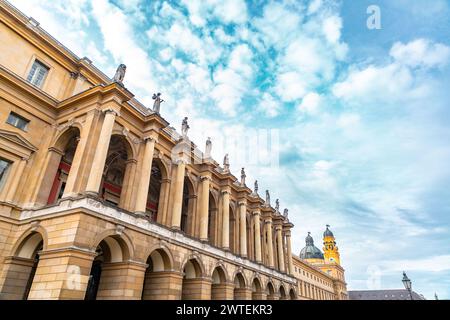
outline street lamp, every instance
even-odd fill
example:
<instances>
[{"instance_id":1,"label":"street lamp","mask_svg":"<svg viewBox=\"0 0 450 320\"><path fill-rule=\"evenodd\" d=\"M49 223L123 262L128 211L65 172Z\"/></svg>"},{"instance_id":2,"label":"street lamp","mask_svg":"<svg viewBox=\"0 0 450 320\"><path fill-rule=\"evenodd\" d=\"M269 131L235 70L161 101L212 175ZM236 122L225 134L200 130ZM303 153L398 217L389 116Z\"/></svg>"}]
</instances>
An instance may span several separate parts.
<instances>
[{"instance_id":1,"label":"street lamp","mask_svg":"<svg viewBox=\"0 0 450 320\"><path fill-rule=\"evenodd\" d=\"M402 281L406 290L408 290L409 294L410 294L411 300L413 300L412 291L412 283L410 279L407 276L405 272L403 272L403 277Z\"/></svg>"}]
</instances>

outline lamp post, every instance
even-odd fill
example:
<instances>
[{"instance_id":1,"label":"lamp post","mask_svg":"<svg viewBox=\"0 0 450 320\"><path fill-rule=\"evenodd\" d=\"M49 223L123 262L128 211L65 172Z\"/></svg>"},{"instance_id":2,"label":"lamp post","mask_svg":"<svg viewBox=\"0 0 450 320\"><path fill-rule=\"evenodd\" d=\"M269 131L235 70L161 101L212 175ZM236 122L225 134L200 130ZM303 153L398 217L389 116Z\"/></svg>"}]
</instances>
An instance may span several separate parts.
<instances>
[{"instance_id":1,"label":"lamp post","mask_svg":"<svg viewBox=\"0 0 450 320\"><path fill-rule=\"evenodd\" d=\"M407 276L405 272L403 272L403 277L402 281L404 285L406 290L408 290L409 294L410 294L411 300L413 300L412 291L412 283L410 279Z\"/></svg>"}]
</instances>

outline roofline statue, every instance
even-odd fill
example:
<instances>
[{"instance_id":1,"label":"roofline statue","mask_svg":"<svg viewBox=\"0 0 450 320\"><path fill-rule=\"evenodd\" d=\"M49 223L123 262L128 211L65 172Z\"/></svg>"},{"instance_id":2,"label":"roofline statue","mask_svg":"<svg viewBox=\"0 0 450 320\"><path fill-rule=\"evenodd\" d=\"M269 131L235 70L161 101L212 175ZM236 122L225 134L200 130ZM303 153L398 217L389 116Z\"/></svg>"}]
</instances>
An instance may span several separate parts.
<instances>
[{"instance_id":1,"label":"roofline statue","mask_svg":"<svg viewBox=\"0 0 450 320\"><path fill-rule=\"evenodd\" d=\"M117 83L123 86L123 81L125 76L126 70L126 65L124 64L120 64L117 69L115 74L113 78L113 82Z\"/></svg>"}]
</instances>

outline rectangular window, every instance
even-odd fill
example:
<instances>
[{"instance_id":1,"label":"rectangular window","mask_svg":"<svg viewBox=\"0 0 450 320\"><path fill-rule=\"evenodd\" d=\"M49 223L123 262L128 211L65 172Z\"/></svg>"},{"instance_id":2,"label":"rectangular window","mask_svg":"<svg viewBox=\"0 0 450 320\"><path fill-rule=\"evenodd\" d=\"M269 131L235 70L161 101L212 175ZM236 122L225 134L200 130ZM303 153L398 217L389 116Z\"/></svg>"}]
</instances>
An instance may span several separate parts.
<instances>
[{"instance_id":1,"label":"rectangular window","mask_svg":"<svg viewBox=\"0 0 450 320\"><path fill-rule=\"evenodd\" d=\"M16 127L20 129L25 131L27 128L29 121L21 116L13 112L11 112L8 117L7 122L7 123Z\"/></svg>"},{"instance_id":2,"label":"rectangular window","mask_svg":"<svg viewBox=\"0 0 450 320\"><path fill-rule=\"evenodd\" d=\"M45 66L44 64L37 60L35 60L27 78L27 81L38 87L41 87L49 70L49 67Z\"/></svg>"},{"instance_id":3,"label":"rectangular window","mask_svg":"<svg viewBox=\"0 0 450 320\"><path fill-rule=\"evenodd\" d=\"M7 178L8 172L11 165L11 162L8 161L0 158L0 189L1 191L3 187Z\"/></svg>"}]
</instances>

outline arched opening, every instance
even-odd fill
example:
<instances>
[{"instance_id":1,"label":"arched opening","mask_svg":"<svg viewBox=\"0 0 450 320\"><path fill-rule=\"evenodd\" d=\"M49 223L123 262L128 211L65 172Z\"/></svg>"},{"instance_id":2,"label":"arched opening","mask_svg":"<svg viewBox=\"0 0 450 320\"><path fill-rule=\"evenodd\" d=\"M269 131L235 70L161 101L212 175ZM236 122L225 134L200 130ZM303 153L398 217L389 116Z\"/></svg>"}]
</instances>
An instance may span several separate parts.
<instances>
[{"instance_id":1,"label":"arched opening","mask_svg":"<svg viewBox=\"0 0 450 320\"><path fill-rule=\"evenodd\" d=\"M254 236L253 231L254 227L253 226L253 222L250 215L247 212L246 219L246 226L247 246L247 257L251 260L255 260L254 249Z\"/></svg>"},{"instance_id":2,"label":"arched opening","mask_svg":"<svg viewBox=\"0 0 450 320\"><path fill-rule=\"evenodd\" d=\"M199 262L195 259L190 259L185 263L183 270L182 293L181 300L198 300L202 298L202 289L201 291L202 283L202 279L201 278L202 274L202 270Z\"/></svg>"},{"instance_id":3,"label":"arched opening","mask_svg":"<svg viewBox=\"0 0 450 320\"><path fill-rule=\"evenodd\" d=\"M189 235L193 235L193 219L194 215L193 201L195 195L194 192L194 188L189 178L185 177L183 187L183 200L182 207L181 222L180 229L184 232Z\"/></svg>"},{"instance_id":4,"label":"arched opening","mask_svg":"<svg viewBox=\"0 0 450 320\"><path fill-rule=\"evenodd\" d=\"M230 206L229 211L229 239L230 251L235 254L239 254L239 225L239 221L236 213L234 209Z\"/></svg>"},{"instance_id":5,"label":"arched opening","mask_svg":"<svg viewBox=\"0 0 450 320\"><path fill-rule=\"evenodd\" d=\"M121 286L122 282L117 281L117 273L114 267L117 263L129 260L129 250L124 240L117 236L108 236L100 242L96 249L96 256L93 261L85 296L85 300L107 299L111 299L113 290L122 289Z\"/></svg>"},{"instance_id":6,"label":"arched opening","mask_svg":"<svg viewBox=\"0 0 450 320\"><path fill-rule=\"evenodd\" d=\"M58 140L57 144L55 146L55 150L59 150L51 155L56 159L51 160L52 163L49 163L49 166L53 166L53 162L56 166L56 168L49 168L49 170L57 170L53 175L53 179L47 199L47 204L51 204L55 203L60 199L61 199L64 193L67 181L78 144L80 133L78 128L72 127L65 132ZM61 155L57 153L61 151Z\"/></svg>"},{"instance_id":7,"label":"arched opening","mask_svg":"<svg viewBox=\"0 0 450 320\"><path fill-rule=\"evenodd\" d=\"M292 289L290 289L289 294L290 301L291 300L296 300L296 295L294 290Z\"/></svg>"},{"instance_id":8,"label":"arched opening","mask_svg":"<svg viewBox=\"0 0 450 320\"><path fill-rule=\"evenodd\" d=\"M286 292L283 285L281 285L279 289L280 300L287 300L287 297Z\"/></svg>"},{"instance_id":9,"label":"arched opening","mask_svg":"<svg viewBox=\"0 0 450 320\"><path fill-rule=\"evenodd\" d=\"M33 232L22 241L15 252L13 257L5 259L4 264L4 281L2 291L0 294L4 299L19 300L27 300L30 294L31 289L39 263L39 253L43 248L43 238L41 234L37 232Z\"/></svg>"},{"instance_id":10,"label":"arched opening","mask_svg":"<svg viewBox=\"0 0 450 320\"><path fill-rule=\"evenodd\" d=\"M213 193L209 192L209 199L208 220L208 238L210 243L214 245L217 245L217 233L218 235L217 229L218 221L217 212L217 207L216 200L212 194Z\"/></svg>"},{"instance_id":11,"label":"arched opening","mask_svg":"<svg viewBox=\"0 0 450 320\"><path fill-rule=\"evenodd\" d=\"M155 249L149 256L147 260L147 264L148 266L146 270L145 275L142 293L142 300L156 300L168 298L169 293L170 279L166 274L172 270L171 260L169 256L165 250L161 249Z\"/></svg>"},{"instance_id":12,"label":"arched opening","mask_svg":"<svg viewBox=\"0 0 450 320\"><path fill-rule=\"evenodd\" d=\"M234 300L247 300L246 291L245 279L241 272L237 273L234 279Z\"/></svg>"},{"instance_id":13,"label":"arched opening","mask_svg":"<svg viewBox=\"0 0 450 320\"><path fill-rule=\"evenodd\" d=\"M268 282L266 290L267 298L267 300L275 300L275 292L273 284L270 282Z\"/></svg>"},{"instance_id":14,"label":"arched opening","mask_svg":"<svg viewBox=\"0 0 450 320\"><path fill-rule=\"evenodd\" d=\"M167 176L164 168L158 159L154 159L152 163L150 182L146 206L146 214L149 219L153 221L157 221L158 215L158 211L160 208L160 202L164 200L161 197L162 187L162 183L163 177Z\"/></svg>"},{"instance_id":15,"label":"arched opening","mask_svg":"<svg viewBox=\"0 0 450 320\"><path fill-rule=\"evenodd\" d=\"M218 266L214 270L212 274L211 295L211 300L222 300L226 299L226 276L224 271L222 267Z\"/></svg>"},{"instance_id":16,"label":"arched opening","mask_svg":"<svg viewBox=\"0 0 450 320\"><path fill-rule=\"evenodd\" d=\"M263 295L261 283L258 278L254 278L253 282L252 283L252 300L261 300L263 299Z\"/></svg>"},{"instance_id":17,"label":"arched opening","mask_svg":"<svg viewBox=\"0 0 450 320\"><path fill-rule=\"evenodd\" d=\"M103 200L118 207L121 202L121 198L125 196L125 188L123 188L128 164L127 160L132 158L132 149L128 142L123 136L117 135L112 135L109 146L103 174L103 178L100 190L100 195Z\"/></svg>"}]
</instances>

